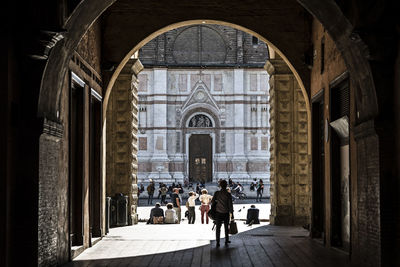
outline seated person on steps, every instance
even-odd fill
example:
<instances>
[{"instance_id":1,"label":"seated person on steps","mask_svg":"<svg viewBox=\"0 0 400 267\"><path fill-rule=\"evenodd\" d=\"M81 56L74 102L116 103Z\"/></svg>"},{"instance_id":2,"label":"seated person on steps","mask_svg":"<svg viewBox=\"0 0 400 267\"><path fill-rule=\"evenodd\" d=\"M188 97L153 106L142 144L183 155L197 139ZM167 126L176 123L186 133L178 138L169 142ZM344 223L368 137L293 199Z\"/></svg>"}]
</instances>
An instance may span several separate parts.
<instances>
[{"instance_id":1,"label":"seated person on steps","mask_svg":"<svg viewBox=\"0 0 400 267\"><path fill-rule=\"evenodd\" d=\"M173 208L173 204L172 203L168 203L167 206L167 210L165 212L165 218L164 223L169 224L174 224L178 223L178 218L176 214L176 212Z\"/></svg>"},{"instance_id":2,"label":"seated person on steps","mask_svg":"<svg viewBox=\"0 0 400 267\"><path fill-rule=\"evenodd\" d=\"M154 208L152 208L150 213L150 217L147 223L147 224L151 223L152 224L162 224L164 220L164 212L162 208L159 206L161 206L159 202L157 202Z\"/></svg>"},{"instance_id":3,"label":"seated person on steps","mask_svg":"<svg viewBox=\"0 0 400 267\"><path fill-rule=\"evenodd\" d=\"M255 224L260 224L259 217L259 209L254 206L256 205L250 205L252 206L248 209L247 214L246 224L250 224L248 225Z\"/></svg>"}]
</instances>

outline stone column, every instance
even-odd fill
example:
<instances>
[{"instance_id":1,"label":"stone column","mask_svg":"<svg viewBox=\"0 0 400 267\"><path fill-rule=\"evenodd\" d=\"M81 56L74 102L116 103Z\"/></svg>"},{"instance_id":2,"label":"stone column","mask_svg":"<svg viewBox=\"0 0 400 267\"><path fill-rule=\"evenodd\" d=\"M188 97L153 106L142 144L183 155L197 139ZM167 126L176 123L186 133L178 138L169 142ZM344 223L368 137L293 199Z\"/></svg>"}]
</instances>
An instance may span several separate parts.
<instances>
[{"instance_id":1,"label":"stone column","mask_svg":"<svg viewBox=\"0 0 400 267\"><path fill-rule=\"evenodd\" d=\"M138 82L137 75L144 68L138 59L131 59L126 65L118 77L112 90L108 104L106 132L107 138L107 160L107 168L106 172L107 178L107 196L113 196L118 193L128 196L128 224L137 223L137 216L136 212L137 202L137 168L138 164L137 159L137 140L138 120L137 116L138 112Z\"/></svg>"},{"instance_id":2,"label":"stone column","mask_svg":"<svg viewBox=\"0 0 400 267\"><path fill-rule=\"evenodd\" d=\"M131 122L130 129L130 162L131 188L129 198L131 224L137 224L138 222L137 208L138 202L138 187L137 183L138 161L138 140L137 136L138 132L138 82L139 84L138 76L139 72L143 70L143 66L139 59L132 59L132 65L131 70L132 76L131 89L129 93L129 98L130 116L129 121Z\"/></svg>"},{"instance_id":3,"label":"stone column","mask_svg":"<svg viewBox=\"0 0 400 267\"><path fill-rule=\"evenodd\" d=\"M270 156L271 208L270 223L276 225L304 225L310 222L311 201L310 185L311 181L311 168L310 157L308 154L308 124L307 109L305 100L299 85L294 75L284 61L278 55L267 61L265 68L270 75Z\"/></svg>"}]
</instances>

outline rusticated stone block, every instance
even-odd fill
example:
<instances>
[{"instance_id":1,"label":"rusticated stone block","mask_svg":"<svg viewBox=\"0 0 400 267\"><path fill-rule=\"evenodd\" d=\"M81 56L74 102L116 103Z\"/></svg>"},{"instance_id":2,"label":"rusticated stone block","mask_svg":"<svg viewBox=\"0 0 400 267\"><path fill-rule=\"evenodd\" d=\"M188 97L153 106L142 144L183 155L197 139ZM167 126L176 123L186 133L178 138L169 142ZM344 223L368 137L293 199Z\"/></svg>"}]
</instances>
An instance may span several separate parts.
<instances>
[{"instance_id":1,"label":"rusticated stone block","mask_svg":"<svg viewBox=\"0 0 400 267\"><path fill-rule=\"evenodd\" d=\"M295 173L298 175L307 175L309 172L309 168L308 164L300 163L296 163L295 166Z\"/></svg>"},{"instance_id":2,"label":"rusticated stone block","mask_svg":"<svg viewBox=\"0 0 400 267\"><path fill-rule=\"evenodd\" d=\"M297 178L297 183L299 184L303 184L308 185L310 182L310 178L308 173L304 175L298 175Z\"/></svg>"},{"instance_id":3,"label":"rusticated stone block","mask_svg":"<svg viewBox=\"0 0 400 267\"><path fill-rule=\"evenodd\" d=\"M302 207L309 208L309 204L310 198L309 192L308 191L303 195L298 194L296 197L296 201L297 201L299 207Z\"/></svg>"},{"instance_id":4,"label":"rusticated stone block","mask_svg":"<svg viewBox=\"0 0 400 267\"><path fill-rule=\"evenodd\" d=\"M289 143L291 139L291 134L288 132L280 132L279 135L278 141L280 142Z\"/></svg>"},{"instance_id":5,"label":"rusticated stone block","mask_svg":"<svg viewBox=\"0 0 400 267\"><path fill-rule=\"evenodd\" d=\"M290 91L291 89L290 83L290 79L284 79L286 80L281 79L274 81L276 82L276 86L275 87L277 91L281 92L286 91Z\"/></svg>"},{"instance_id":6,"label":"rusticated stone block","mask_svg":"<svg viewBox=\"0 0 400 267\"><path fill-rule=\"evenodd\" d=\"M290 122L292 118L291 114L289 113L291 112L283 111L279 111L278 116L279 116L278 120L280 121L278 122Z\"/></svg>"},{"instance_id":7,"label":"rusticated stone block","mask_svg":"<svg viewBox=\"0 0 400 267\"><path fill-rule=\"evenodd\" d=\"M280 100L279 103L279 110L286 112L290 112L292 110L292 106L291 105L290 100Z\"/></svg>"},{"instance_id":8,"label":"rusticated stone block","mask_svg":"<svg viewBox=\"0 0 400 267\"><path fill-rule=\"evenodd\" d=\"M307 194L308 192L308 186L304 184L297 184L296 186L295 184L296 198L300 198L298 197L303 196Z\"/></svg>"},{"instance_id":9,"label":"rusticated stone block","mask_svg":"<svg viewBox=\"0 0 400 267\"><path fill-rule=\"evenodd\" d=\"M278 184L279 188L279 198L286 198L290 196L291 196L292 190L293 190L293 186L290 184L282 184L280 180L279 182L279 186Z\"/></svg>"}]
</instances>

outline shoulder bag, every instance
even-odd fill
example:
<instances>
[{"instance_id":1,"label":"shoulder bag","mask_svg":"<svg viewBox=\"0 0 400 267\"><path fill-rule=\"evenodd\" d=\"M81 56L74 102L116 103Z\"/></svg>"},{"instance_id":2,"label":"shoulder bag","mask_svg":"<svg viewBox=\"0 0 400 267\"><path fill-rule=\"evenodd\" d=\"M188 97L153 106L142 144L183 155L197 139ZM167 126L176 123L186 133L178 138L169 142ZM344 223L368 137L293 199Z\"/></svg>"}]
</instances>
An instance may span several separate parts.
<instances>
[{"instance_id":1,"label":"shoulder bag","mask_svg":"<svg viewBox=\"0 0 400 267\"><path fill-rule=\"evenodd\" d=\"M231 220L229 227L229 234L234 235L238 233L237 225L235 221L233 220Z\"/></svg>"}]
</instances>

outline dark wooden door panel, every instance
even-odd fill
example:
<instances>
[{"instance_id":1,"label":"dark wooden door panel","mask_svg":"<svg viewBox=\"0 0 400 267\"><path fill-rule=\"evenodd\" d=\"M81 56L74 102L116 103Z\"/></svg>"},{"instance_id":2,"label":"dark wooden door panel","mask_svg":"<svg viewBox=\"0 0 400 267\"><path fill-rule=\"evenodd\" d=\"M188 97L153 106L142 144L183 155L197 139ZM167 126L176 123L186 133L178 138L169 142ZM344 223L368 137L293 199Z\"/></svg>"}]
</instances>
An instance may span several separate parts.
<instances>
[{"instance_id":1,"label":"dark wooden door panel","mask_svg":"<svg viewBox=\"0 0 400 267\"><path fill-rule=\"evenodd\" d=\"M207 182L212 181L212 139L209 135L203 134L195 134L190 137L189 142L189 180L193 182Z\"/></svg>"}]
</instances>

